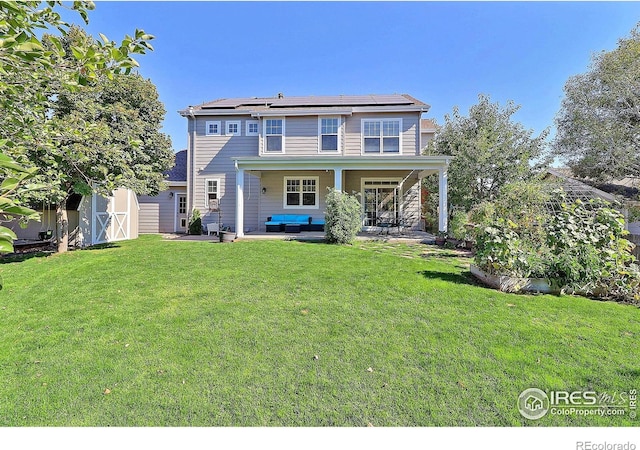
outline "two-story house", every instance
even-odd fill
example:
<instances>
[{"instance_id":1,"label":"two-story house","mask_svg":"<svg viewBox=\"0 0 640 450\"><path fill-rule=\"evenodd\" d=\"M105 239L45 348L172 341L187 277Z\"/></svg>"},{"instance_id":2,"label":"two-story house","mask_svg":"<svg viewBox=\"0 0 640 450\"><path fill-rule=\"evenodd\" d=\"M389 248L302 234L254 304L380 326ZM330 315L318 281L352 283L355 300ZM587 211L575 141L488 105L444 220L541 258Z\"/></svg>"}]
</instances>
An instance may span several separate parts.
<instances>
[{"instance_id":1,"label":"two-story house","mask_svg":"<svg viewBox=\"0 0 640 450\"><path fill-rule=\"evenodd\" d=\"M328 188L360 193L363 230L376 227L381 220L390 221L402 220L406 226L418 228L420 220L420 180L428 174L439 173L440 214L439 229L446 230L447 156L421 156L422 146L430 131L421 129L425 122L420 117L429 109L428 105L408 95L317 96L287 97L280 94L272 98L237 98L221 99L184 109L179 113L188 119L187 180L186 205L189 212L196 208L200 210L205 224L220 221L241 236L248 232L263 232L268 217L277 214L303 214L318 219L324 219L325 199Z\"/></svg>"}]
</instances>

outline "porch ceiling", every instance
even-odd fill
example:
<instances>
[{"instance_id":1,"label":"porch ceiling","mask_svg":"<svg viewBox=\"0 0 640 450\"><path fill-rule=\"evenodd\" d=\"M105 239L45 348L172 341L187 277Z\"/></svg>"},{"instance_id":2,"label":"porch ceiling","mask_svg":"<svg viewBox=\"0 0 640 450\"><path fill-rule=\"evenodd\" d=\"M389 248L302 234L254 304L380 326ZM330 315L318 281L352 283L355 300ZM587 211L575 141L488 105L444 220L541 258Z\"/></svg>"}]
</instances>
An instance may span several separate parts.
<instances>
[{"instance_id":1,"label":"porch ceiling","mask_svg":"<svg viewBox=\"0 0 640 450\"><path fill-rule=\"evenodd\" d=\"M439 170L447 167L452 157L444 156L383 156L369 157L365 156L353 157L338 156L334 157L285 157L268 157L233 158L236 169L249 170L331 170L335 169L350 170Z\"/></svg>"}]
</instances>

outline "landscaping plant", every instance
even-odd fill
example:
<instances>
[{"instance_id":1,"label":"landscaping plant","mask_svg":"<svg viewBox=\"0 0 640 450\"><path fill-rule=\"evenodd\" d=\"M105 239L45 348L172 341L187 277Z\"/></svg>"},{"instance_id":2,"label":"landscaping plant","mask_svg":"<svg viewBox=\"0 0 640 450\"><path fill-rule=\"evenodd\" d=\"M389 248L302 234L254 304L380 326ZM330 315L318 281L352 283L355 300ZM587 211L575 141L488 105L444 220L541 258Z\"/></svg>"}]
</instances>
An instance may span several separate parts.
<instances>
[{"instance_id":1,"label":"landscaping plant","mask_svg":"<svg viewBox=\"0 0 640 450\"><path fill-rule=\"evenodd\" d=\"M599 199L594 199L586 203L579 200L569 205L562 203L560 213L553 216L547 225L547 243L554 256L550 261L549 275L560 281L562 285L571 289L599 296L638 301L640 297L640 270L631 251L634 244L623 238L628 233L625 229L623 215L618 211L609 207L609 203Z\"/></svg>"},{"instance_id":2,"label":"landscaping plant","mask_svg":"<svg viewBox=\"0 0 640 450\"><path fill-rule=\"evenodd\" d=\"M200 211L196 208L194 208L189 222L189 234L194 235L202 235L202 223Z\"/></svg>"},{"instance_id":3,"label":"landscaping plant","mask_svg":"<svg viewBox=\"0 0 640 450\"><path fill-rule=\"evenodd\" d=\"M332 189L330 191L326 198L325 231L325 235L327 243L348 244L352 243L355 239L362 226L361 217L361 205L356 195L352 195Z\"/></svg>"},{"instance_id":4,"label":"landscaping plant","mask_svg":"<svg viewBox=\"0 0 640 450\"><path fill-rule=\"evenodd\" d=\"M553 193L561 210L554 214L539 214L535 220L530 220L535 214L511 210L502 212L516 219L497 217L501 208L498 204L494 209L486 205L478 208L470 216L482 220L475 228L475 263L483 270L493 275L503 275L515 277L545 278L562 291L586 293L597 297L636 302L640 301L640 270L631 252L634 244L625 239L624 216L607 202L595 198L587 202L579 200L569 204L563 192L559 191ZM519 218L513 214L520 214Z\"/></svg>"},{"instance_id":5,"label":"landscaping plant","mask_svg":"<svg viewBox=\"0 0 640 450\"><path fill-rule=\"evenodd\" d=\"M451 219L449 223L449 235L455 239L462 241L467 239L467 232L466 225L468 221L467 213L463 210L456 210L452 215Z\"/></svg>"}]
</instances>

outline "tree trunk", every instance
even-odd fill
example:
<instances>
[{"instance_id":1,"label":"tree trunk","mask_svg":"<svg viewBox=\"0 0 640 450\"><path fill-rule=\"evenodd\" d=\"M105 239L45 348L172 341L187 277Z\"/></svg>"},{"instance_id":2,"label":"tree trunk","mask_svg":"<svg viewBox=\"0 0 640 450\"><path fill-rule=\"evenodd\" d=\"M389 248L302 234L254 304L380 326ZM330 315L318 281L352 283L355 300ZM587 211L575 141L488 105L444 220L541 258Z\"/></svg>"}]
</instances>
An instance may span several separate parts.
<instances>
[{"instance_id":1,"label":"tree trunk","mask_svg":"<svg viewBox=\"0 0 640 450\"><path fill-rule=\"evenodd\" d=\"M56 226L57 248L58 253L65 253L68 249L68 219L66 206L67 202L67 198L66 198L56 205Z\"/></svg>"}]
</instances>

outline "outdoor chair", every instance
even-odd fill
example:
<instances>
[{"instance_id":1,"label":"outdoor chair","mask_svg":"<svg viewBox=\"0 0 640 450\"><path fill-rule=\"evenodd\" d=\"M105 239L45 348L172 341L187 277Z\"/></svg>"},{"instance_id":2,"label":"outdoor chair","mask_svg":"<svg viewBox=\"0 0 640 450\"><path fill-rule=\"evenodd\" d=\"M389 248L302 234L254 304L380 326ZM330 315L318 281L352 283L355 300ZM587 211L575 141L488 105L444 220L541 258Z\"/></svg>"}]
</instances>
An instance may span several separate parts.
<instances>
[{"instance_id":1,"label":"outdoor chair","mask_svg":"<svg viewBox=\"0 0 640 450\"><path fill-rule=\"evenodd\" d=\"M211 235L213 233L216 235L218 235L220 231L220 224L218 223L210 223L206 224L207 235Z\"/></svg>"}]
</instances>

